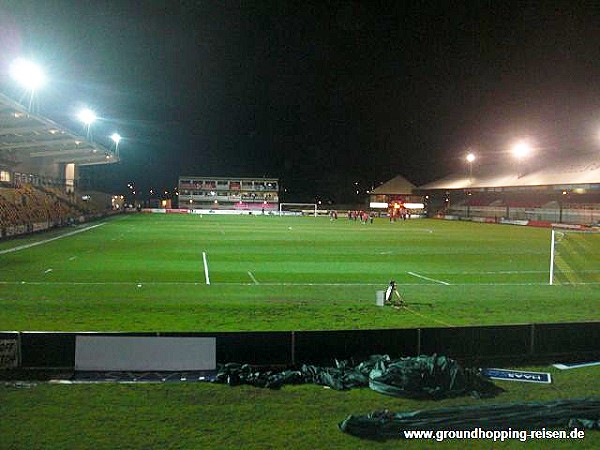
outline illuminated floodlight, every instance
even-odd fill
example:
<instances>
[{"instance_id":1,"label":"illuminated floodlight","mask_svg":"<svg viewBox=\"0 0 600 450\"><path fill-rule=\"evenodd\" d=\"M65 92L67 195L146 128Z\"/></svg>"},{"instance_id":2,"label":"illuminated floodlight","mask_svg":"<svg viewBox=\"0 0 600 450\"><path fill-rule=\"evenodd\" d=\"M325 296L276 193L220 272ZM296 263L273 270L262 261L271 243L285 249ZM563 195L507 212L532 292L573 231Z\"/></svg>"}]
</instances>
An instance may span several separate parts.
<instances>
[{"instance_id":1,"label":"illuminated floodlight","mask_svg":"<svg viewBox=\"0 0 600 450\"><path fill-rule=\"evenodd\" d=\"M80 121L84 123L86 131L86 135L88 139L91 139L91 125L97 118L96 114L90 109L86 108L79 112L78 116L77 116Z\"/></svg>"},{"instance_id":2,"label":"illuminated floodlight","mask_svg":"<svg viewBox=\"0 0 600 450\"><path fill-rule=\"evenodd\" d=\"M526 141L523 140L518 142L513 146L512 151L513 155L517 158L519 159L523 159L530 155L532 151L532 148L530 144Z\"/></svg>"},{"instance_id":3,"label":"illuminated floodlight","mask_svg":"<svg viewBox=\"0 0 600 450\"><path fill-rule=\"evenodd\" d=\"M115 144L115 153L118 157L119 153L118 154L119 147L119 142L120 142L122 138L119 134L115 132L110 137L113 141Z\"/></svg>"},{"instance_id":4,"label":"illuminated floodlight","mask_svg":"<svg viewBox=\"0 0 600 450\"><path fill-rule=\"evenodd\" d=\"M10 65L10 73L13 79L26 89L29 91L35 91L44 84L45 80L44 73L38 65L30 61L23 58L18 58Z\"/></svg>"},{"instance_id":5,"label":"illuminated floodlight","mask_svg":"<svg viewBox=\"0 0 600 450\"><path fill-rule=\"evenodd\" d=\"M472 180L472 174L473 168L472 168L474 160L475 162L476 157L474 153L471 152L466 155L466 161L468 162L469 166L469 181L471 184Z\"/></svg>"},{"instance_id":6,"label":"illuminated floodlight","mask_svg":"<svg viewBox=\"0 0 600 450\"><path fill-rule=\"evenodd\" d=\"M79 112L78 117L79 120L89 127L97 118L96 114L91 110L87 108L85 108Z\"/></svg>"},{"instance_id":7,"label":"illuminated floodlight","mask_svg":"<svg viewBox=\"0 0 600 450\"><path fill-rule=\"evenodd\" d=\"M110 136L114 143L118 146L119 143L122 138L118 133L114 133Z\"/></svg>"}]
</instances>

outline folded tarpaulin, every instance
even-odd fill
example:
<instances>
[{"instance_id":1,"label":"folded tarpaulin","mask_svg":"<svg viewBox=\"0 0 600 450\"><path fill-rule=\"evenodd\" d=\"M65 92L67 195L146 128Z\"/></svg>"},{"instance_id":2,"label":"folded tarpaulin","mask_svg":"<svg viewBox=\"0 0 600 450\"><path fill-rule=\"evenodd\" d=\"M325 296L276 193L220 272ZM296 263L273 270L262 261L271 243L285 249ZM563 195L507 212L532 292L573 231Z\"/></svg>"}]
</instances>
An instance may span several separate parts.
<instances>
[{"instance_id":1,"label":"folded tarpaulin","mask_svg":"<svg viewBox=\"0 0 600 450\"><path fill-rule=\"evenodd\" d=\"M600 399L596 398L586 399L560 400L545 402L535 402L456 407L395 413L386 410L373 412L366 415L350 415L338 425L341 430L352 435L367 439L380 440L404 438L404 431L415 430L430 430L434 431L447 430L463 430L468 431L477 429L486 430L532 430L546 428L559 428L600 429Z\"/></svg>"},{"instance_id":2,"label":"folded tarpaulin","mask_svg":"<svg viewBox=\"0 0 600 450\"><path fill-rule=\"evenodd\" d=\"M437 399L470 394L479 397L492 397L502 390L485 378L475 369L464 369L455 361L444 356L437 355L401 358L393 360L387 355L373 355L367 360L355 365L347 361L336 361L335 367L325 367L310 365L303 365L296 370L274 371L258 371L247 365L231 363L220 366L216 376L215 382L233 385L248 384L260 387L278 388L286 384L301 384L310 383L328 386L337 390L345 390L357 387L369 387L377 392L393 396L428 399Z\"/></svg>"}]
</instances>

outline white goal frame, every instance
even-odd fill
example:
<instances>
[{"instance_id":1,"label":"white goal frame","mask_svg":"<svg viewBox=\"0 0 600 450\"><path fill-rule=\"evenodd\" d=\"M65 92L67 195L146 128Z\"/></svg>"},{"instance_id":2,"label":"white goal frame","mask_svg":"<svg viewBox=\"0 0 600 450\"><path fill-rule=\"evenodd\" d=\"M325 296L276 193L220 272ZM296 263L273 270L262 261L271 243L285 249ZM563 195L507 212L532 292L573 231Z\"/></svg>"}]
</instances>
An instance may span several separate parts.
<instances>
[{"instance_id":1,"label":"white goal frame","mask_svg":"<svg viewBox=\"0 0 600 450\"><path fill-rule=\"evenodd\" d=\"M549 284L553 286L554 276L554 271L555 249L555 239L556 233L554 228L552 228L551 233L551 244L550 261L549 280Z\"/></svg>"},{"instance_id":2,"label":"white goal frame","mask_svg":"<svg viewBox=\"0 0 600 450\"><path fill-rule=\"evenodd\" d=\"M318 213L318 207L316 203L296 203L282 202L284 203L279 203L279 214L280 216L284 215L283 207L286 206L300 206L309 207L311 208L306 208L306 210L311 210L311 214L315 217L317 217Z\"/></svg>"}]
</instances>

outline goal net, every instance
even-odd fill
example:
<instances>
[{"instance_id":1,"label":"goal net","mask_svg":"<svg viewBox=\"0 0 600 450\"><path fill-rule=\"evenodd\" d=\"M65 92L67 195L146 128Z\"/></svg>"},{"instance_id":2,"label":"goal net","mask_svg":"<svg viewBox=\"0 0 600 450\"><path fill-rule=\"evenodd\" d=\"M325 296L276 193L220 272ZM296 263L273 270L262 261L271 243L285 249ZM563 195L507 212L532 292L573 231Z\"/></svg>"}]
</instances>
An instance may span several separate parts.
<instances>
[{"instance_id":1,"label":"goal net","mask_svg":"<svg viewBox=\"0 0 600 450\"><path fill-rule=\"evenodd\" d=\"M317 204L312 203L279 203L279 215L297 215L312 216L316 217L318 213Z\"/></svg>"},{"instance_id":2,"label":"goal net","mask_svg":"<svg viewBox=\"0 0 600 450\"><path fill-rule=\"evenodd\" d=\"M600 284L600 231L584 230L552 229L552 236L549 284Z\"/></svg>"}]
</instances>

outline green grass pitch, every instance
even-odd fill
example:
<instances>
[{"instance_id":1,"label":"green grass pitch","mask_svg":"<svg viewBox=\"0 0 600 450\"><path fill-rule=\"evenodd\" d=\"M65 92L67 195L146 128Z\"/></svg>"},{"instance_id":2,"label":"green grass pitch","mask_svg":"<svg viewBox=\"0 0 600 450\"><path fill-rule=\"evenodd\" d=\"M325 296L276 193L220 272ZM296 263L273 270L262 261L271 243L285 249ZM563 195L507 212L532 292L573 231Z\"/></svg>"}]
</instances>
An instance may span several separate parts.
<instances>
[{"instance_id":1,"label":"green grass pitch","mask_svg":"<svg viewBox=\"0 0 600 450\"><path fill-rule=\"evenodd\" d=\"M118 331L224 331L399 328L600 320L600 248L585 252L587 268L569 275L570 284L549 285L550 229L421 219L395 223L380 218L367 225L342 219L332 222L327 218L248 215L235 216L134 214L66 230L0 243L0 330ZM375 306L376 291L383 290L393 278L410 307L400 310ZM590 239L591 245L598 245L599 239Z\"/></svg>"},{"instance_id":2,"label":"green grass pitch","mask_svg":"<svg viewBox=\"0 0 600 450\"><path fill-rule=\"evenodd\" d=\"M332 224L327 218L258 216L191 216L138 214L0 243L0 330L125 331L204 331L354 329L599 320L600 316L599 251L569 249L579 269L569 275L570 284L549 285L550 231L546 229L427 220L416 220L391 224L382 218L367 226L341 219ZM81 449L333 449L526 448L597 449L600 441L597 431L587 431L585 440L511 442L475 441L408 441L368 442L343 434L336 425L349 414L365 414L374 410L408 411L456 406L598 396L600 388L599 366L565 371L546 366L523 369L552 373L552 385L497 381L506 390L495 399L479 400L467 397L430 402L384 396L368 389L340 392L309 385L285 387L279 391L198 383L131 385L60 385L44 383L22 386L0 382L0 448ZM410 308L398 310L375 306L375 292L386 287L390 279L395 279ZM586 265L577 255L586 254Z\"/></svg>"}]
</instances>

